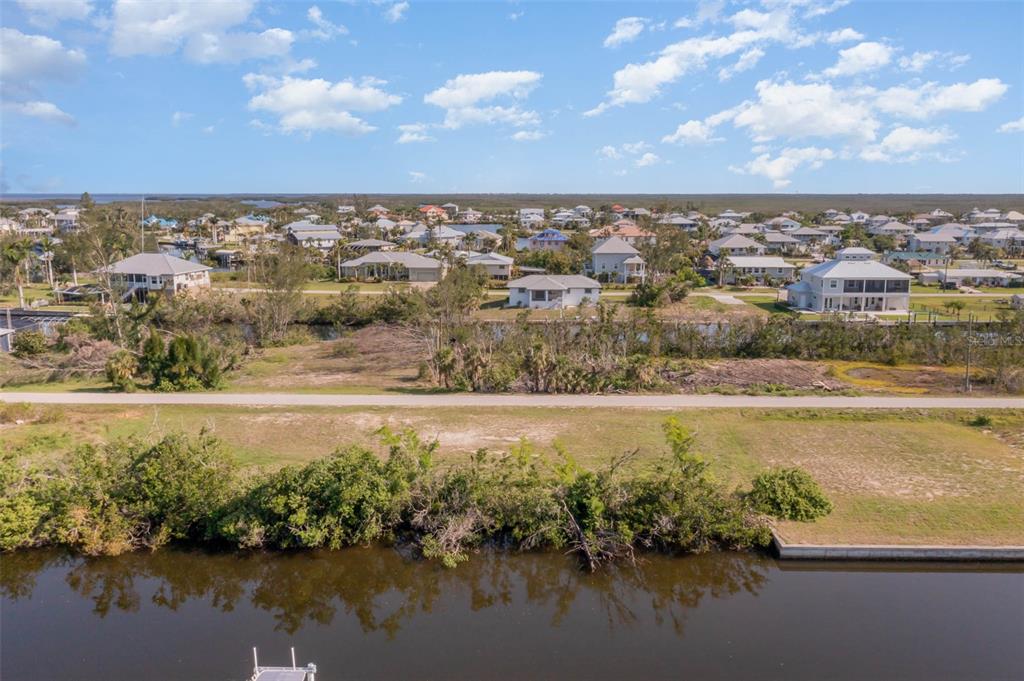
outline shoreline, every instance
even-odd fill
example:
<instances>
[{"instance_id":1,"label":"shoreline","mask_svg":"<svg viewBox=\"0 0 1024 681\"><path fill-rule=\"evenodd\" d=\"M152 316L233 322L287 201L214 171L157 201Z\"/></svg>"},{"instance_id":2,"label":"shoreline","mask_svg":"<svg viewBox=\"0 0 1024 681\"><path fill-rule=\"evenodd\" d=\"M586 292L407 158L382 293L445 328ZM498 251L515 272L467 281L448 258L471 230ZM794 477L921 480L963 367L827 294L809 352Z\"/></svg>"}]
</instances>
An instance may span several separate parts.
<instances>
[{"instance_id":1,"label":"shoreline","mask_svg":"<svg viewBox=\"0 0 1024 681\"><path fill-rule=\"evenodd\" d=\"M776 558L781 561L896 561L919 562L1007 562L1024 563L1024 546L1015 545L999 546L907 545L867 545L863 544L835 545L787 544L773 529L771 547Z\"/></svg>"}]
</instances>

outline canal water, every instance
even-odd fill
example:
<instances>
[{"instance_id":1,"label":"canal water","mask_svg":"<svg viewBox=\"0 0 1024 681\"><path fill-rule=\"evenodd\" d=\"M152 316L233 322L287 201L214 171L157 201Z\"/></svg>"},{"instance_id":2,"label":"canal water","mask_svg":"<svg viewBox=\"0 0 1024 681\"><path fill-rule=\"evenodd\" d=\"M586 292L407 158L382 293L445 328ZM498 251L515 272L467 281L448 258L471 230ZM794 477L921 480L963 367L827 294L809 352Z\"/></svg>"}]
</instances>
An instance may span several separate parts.
<instances>
[{"instance_id":1,"label":"canal water","mask_svg":"<svg viewBox=\"0 0 1024 681\"><path fill-rule=\"evenodd\" d=\"M104 559L83 559L47 551L4 555L0 567L2 644L0 674L4 681L73 679L244 680L251 671L251 647L258 646L263 664L287 664L289 646L296 646L298 662L316 662L320 681L363 679L992 679L1024 679L1024 574L1016 567L983 566L778 563L764 555L718 554L681 558L647 556L639 567L621 566L593 575L581 572L571 559L558 554L515 555L482 553L452 571L411 559L383 547L330 552L239 555L170 550Z\"/></svg>"}]
</instances>

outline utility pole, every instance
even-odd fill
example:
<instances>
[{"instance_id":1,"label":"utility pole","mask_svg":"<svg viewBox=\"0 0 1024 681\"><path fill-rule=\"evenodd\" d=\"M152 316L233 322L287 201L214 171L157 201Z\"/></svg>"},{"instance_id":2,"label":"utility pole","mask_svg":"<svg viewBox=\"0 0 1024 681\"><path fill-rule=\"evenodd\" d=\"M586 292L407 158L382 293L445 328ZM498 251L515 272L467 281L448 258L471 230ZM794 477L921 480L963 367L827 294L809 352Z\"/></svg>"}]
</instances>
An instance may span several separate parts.
<instances>
[{"instance_id":1,"label":"utility pole","mask_svg":"<svg viewBox=\"0 0 1024 681\"><path fill-rule=\"evenodd\" d=\"M973 337L972 333L973 327L973 314L969 314L968 323L968 331L966 341L965 383L965 392L972 392L970 370L971 372L971 349Z\"/></svg>"},{"instance_id":2,"label":"utility pole","mask_svg":"<svg viewBox=\"0 0 1024 681\"><path fill-rule=\"evenodd\" d=\"M140 253L145 253L145 201L144 196L141 199L141 211L140 232L141 238L140 249Z\"/></svg>"}]
</instances>

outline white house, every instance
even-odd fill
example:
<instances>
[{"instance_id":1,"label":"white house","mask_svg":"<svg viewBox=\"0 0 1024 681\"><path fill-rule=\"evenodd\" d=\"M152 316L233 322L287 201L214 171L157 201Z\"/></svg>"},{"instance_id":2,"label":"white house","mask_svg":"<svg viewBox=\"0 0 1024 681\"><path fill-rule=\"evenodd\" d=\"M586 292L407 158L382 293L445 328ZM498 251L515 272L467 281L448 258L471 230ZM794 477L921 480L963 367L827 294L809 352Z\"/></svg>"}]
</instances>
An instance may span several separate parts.
<instances>
[{"instance_id":1,"label":"white house","mask_svg":"<svg viewBox=\"0 0 1024 681\"><path fill-rule=\"evenodd\" d=\"M391 281L429 282L439 282L443 276L444 268L441 261L418 254L405 251L374 251L354 259L341 263L342 272L347 276L359 279L378 278Z\"/></svg>"},{"instance_id":2,"label":"white house","mask_svg":"<svg viewBox=\"0 0 1024 681\"><path fill-rule=\"evenodd\" d=\"M722 274L722 284L734 284L745 278L749 277L759 284L763 284L770 280L777 282L791 281L795 274L795 266L776 256L735 256L726 256Z\"/></svg>"},{"instance_id":3,"label":"white house","mask_svg":"<svg viewBox=\"0 0 1024 681\"><path fill-rule=\"evenodd\" d=\"M934 233L929 232L911 235L908 242L908 248L913 251L940 254L947 254L956 243L956 238L948 232L942 232Z\"/></svg>"},{"instance_id":4,"label":"white house","mask_svg":"<svg viewBox=\"0 0 1024 681\"><path fill-rule=\"evenodd\" d=\"M1002 287L1018 285L1023 276L1019 274L995 269L975 269L940 269L933 272L926 273L921 276L922 283L945 282L954 283L958 288L965 285L972 286L985 286Z\"/></svg>"},{"instance_id":5,"label":"white house","mask_svg":"<svg viewBox=\"0 0 1024 681\"><path fill-rule=\"evenodd\" d=\"M599 300L601 284L593 279L580 275L543 275L535 274L513 280L508 283L509 295L509 307L525 307L537 309L552 309L574 307L584 303L595 303Z\"/></svg>"},{"instance_id":6,"label":"white house","mask_svg":"<svg viewBox=\"0 0 1024 681\"><path fill-rule=\"evenodd\" d=\"M906 312L909 308L911 276L872 259L873 253L866 249L842 249L835 259L804 269L800 275L800 281L787 287L787 298L792 307L820 312L863 311Z\"/></svg>"},{"instance_id":7,"label":"white house","mask_svg":"<svg viewBox=\"0 0 1024 681\"><path fill-rule=\"evenodd\" d=\"M393 242L372 238L368 238L350 242L347 246L354 250L366 252L379 251L387 251L392 250L397 246Z\"/></svg>"},{"instance_id":8,"label":"white house","mask_svg":"<svg viewBox=\"0 0 1024 681\"><path fill-rule=\"evenodd\" d=\"M1011 252L1024 252L1024 231L1014 228L1005 228L986 233L978 236L978 241L993 247Z\"/></svg>"},{"instance_id":9,"label":"white house","mask_svg":"<svg viewBox=\"0 0 1024 681\"><path fill-rule=\"evenodd\" d=\"M408 242L415 242L421 245L425 245L432 242L434 243L449 244L453 246L458 246L466 236L464 232L456 230L444 225L433 227L421 226L397 238L401 241Z\"/></svg>"},{"instance_id":10,"label":"white house","mask_svg":"<svg viewBox=\"0 0 1024 681\"><path fill-rule=\"evenodd\" d=\"M545 217L545 211L541 208L521 208L518 213L520 226L526 228L533 228L544 224Z\"/></svg>"},{"instance_id":11,"label":"white house","mask_svg":"<svg viewBox=\"0 0 1024 681\"><path fill-rule=\"evenodd\" d=\"M765 244L767 252L778 253L789 253L801 249L802 245L800 241L791 235L781 232L769 231L764 233Z\"/></svg>"},{"instance_id":12,"label":"white house","mask_svg":"<svg viewBox=\"0 0 1024 681\"><path fill-rule=\"evenodd\" d=\"M476 266L483 267L491 279L506 280L510 279L514 261L511 257L492 252L473 255L466 259L467 266Z\"/></svg>"},{"instance_id":13,"label":"white house","mask_svg":"<svg viewBox=\"0 0 1024 681\"><path fill-rule=\"evenodd\" d=\"M646 274L644 261L640 256L638 250L619 237L613 236L597 243L592 250L591 270L595 277L623 283L633 280L643 280Z\"/></svg>"},{"instance_id":14,"label":"white house","mask_svg":"<svg viewBox=\"0 0 1024 681\"><path fill-rule=\"evenodd\" d=\"M104 270L110 277L112 287L116 290L123 292L123 298L133 297L144 300L150 293L161 293L169 296L177 293L210 287L209 267L163 253L141 253L116 262Z\"/></svg>"},{"instance_id":15,"label":"white house","mask_svg":"<svg viewBox=\"0 0 1024 681\"><path fill-rule=\"evenodd\" d=\"M732 234L710 242L707 249L714 255L763 255L766 249L764 245L745 236L737 234Z\"/></svg>"},{"instance_id":16,"label":"white house","mask_svg":"<svg viewBox=\"0 0 1024 681\"><path fill-rule=\"evenodd\" d=\"M79 224L80 213L79 209L73 208L68 208L58 212L54 217L54 222L58 231L65 233L77 231Z\"/></svg>"}]
</instances>

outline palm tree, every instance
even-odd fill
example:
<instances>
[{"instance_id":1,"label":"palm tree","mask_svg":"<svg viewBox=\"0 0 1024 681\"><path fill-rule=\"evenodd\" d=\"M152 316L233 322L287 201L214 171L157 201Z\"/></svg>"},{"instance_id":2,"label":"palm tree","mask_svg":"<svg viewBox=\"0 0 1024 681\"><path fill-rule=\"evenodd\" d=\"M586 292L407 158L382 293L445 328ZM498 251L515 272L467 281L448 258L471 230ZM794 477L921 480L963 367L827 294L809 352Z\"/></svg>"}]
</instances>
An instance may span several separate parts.
<instances>
[{"instance_id":1,"label":"palm tree","mask_svg":"<svg viewBox=\"0 0 1024 681\"><path fill-rule=\"evenodd\" d=\"M19 307L24 308L25 304L24 291L25 275L23 268L27 269L27 265L31 249L31 242L25 238L11 241L4 245L2 254L3 260L11 266L16 287L17 286L19 301Z\"/></svg>"}]
</instances>

